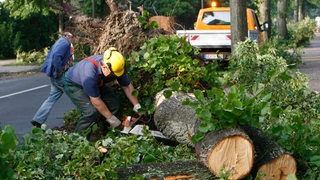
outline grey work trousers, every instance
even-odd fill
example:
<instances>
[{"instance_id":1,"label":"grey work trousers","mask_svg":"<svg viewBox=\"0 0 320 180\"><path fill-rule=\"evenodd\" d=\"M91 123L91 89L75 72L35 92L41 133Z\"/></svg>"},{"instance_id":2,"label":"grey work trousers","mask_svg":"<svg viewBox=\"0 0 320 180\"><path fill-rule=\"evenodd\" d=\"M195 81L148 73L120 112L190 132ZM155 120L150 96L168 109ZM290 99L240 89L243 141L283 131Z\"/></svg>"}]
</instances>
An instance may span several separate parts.
<instances>
[{"instance_id":1,"label":"grey work trousers","mask_svg":"<svg viewBox=\"0 0 320 180\"><path fill-rule=\"evenodd\" d=\"M75 105L77 109L80 113L80 117L76 126L75 132L82 132L80 131L85 130L94 124L94 123L99 121L102 116L91 103L89 97L85 93L82 87L74 83L68 81L64 78L63 80L64 90L66 94L71 100ZM120 102L119 98L116 94L113 89L107 86L104 86L100 88L101 98L104 102L112 114L119 118L121 114L120 107Z\"/></svg>"}]
</instances>

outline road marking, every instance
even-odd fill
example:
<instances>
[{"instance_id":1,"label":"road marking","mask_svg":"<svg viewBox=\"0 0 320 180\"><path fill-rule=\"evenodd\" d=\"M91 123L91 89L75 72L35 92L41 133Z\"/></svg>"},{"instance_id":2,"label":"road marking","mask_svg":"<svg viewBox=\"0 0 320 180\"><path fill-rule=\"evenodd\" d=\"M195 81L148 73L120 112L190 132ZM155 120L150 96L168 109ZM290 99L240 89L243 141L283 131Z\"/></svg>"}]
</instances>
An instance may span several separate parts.
<instances>
[{"instance_id":1,"label":"road marking","mask_svg":"<svg viewBox=\"0 0 320 180\"><path fill-rule=\"evenodd\" d=\"M2 96L0 96L0 99L6 98L12 96L28 92L39 89L49 86L50 85L42 85L44 86L40 86L33 88L25 90L10 94Z\"/></svg>"}]
</instances>

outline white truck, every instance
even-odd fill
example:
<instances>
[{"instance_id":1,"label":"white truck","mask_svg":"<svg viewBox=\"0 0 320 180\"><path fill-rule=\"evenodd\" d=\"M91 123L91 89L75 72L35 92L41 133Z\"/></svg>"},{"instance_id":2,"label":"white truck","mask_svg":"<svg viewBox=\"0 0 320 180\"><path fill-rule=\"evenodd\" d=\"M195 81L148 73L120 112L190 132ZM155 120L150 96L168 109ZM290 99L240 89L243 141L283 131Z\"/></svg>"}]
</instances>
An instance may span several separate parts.
<instances>
[{"instance_id":1,"label":"white truck","mask_svg":"<svg viewBox=\"0 0 320 180\"><path fill-rule=\"evenodd\" d=\"M176 33L179 37L185 37L190 44L195 47L200 48L200 54L204 59L209 61L214 60L223 60L228 61L231 54L231 42L230 7L212 7L210 8L205 8L200 10L198 14L197 21L195 24L195 30L177 30ZM262 30L258 20L257 16L252 9L247 8L248 37L252 40L258 43L258 35Z\"/></svg>"}]
</instances>

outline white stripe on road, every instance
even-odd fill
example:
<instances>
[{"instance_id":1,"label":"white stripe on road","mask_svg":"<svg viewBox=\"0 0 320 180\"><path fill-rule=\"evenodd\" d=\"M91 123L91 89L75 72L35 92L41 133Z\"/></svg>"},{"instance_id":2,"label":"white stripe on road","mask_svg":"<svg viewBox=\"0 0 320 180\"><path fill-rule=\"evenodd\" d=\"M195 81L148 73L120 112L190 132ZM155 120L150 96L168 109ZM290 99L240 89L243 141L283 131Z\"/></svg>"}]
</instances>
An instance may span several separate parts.
<instances>
[{"instance_id":1,"label":"white stripe on road","mask_svg":"<svg viewBox=\"0 0 320 180\"><path fill-rule=\"evenodd\" d=\"M33 88L29 89L14 93L2 96L0 96L0 99L6 98L12 96L24 93L35 90L43 88L48 86L50 85L42 85L44 86L40 86Z\"/></svg>"}]
</instances>

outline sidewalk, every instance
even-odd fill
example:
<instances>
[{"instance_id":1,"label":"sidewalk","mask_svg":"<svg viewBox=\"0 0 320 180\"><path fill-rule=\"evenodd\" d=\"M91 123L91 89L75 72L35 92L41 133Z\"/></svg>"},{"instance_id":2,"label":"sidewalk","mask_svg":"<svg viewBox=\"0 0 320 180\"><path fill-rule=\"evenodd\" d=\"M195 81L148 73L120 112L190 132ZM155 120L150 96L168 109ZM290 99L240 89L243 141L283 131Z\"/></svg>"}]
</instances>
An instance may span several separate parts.
<instances>
[{"instance_id":1,"label":"sidewalk","mask_svg":"<svg viewBox=\"0 0 320 180\"><path fill-rule=\"evenodd\" d=\"M0 74L3 73L10 73L27 72L34 72L39 71L40 67L41 66L35 65L27 65L29 66L21 65L8 65L16 62L16 60L14 59L10 59L6 60L0 60Z\"/></svg>"},{"instance_id":2,"label":"sidewalk","mask_svg":"<svg viewBox=\"0 0 320 180\"><path fill-rule=\"evenodd\" d=\"M302 58L302 64L299 65L298 68L300 72L308 76L309 80L309 86L311 90L320 92L320 33L316 33L314 39L312 39L309 45L310 46L305 47L303 51Z\"/></svg>"}]
</instances>

